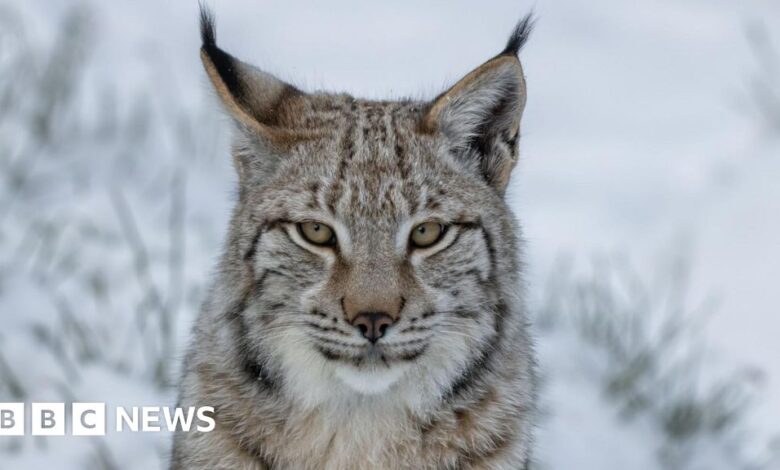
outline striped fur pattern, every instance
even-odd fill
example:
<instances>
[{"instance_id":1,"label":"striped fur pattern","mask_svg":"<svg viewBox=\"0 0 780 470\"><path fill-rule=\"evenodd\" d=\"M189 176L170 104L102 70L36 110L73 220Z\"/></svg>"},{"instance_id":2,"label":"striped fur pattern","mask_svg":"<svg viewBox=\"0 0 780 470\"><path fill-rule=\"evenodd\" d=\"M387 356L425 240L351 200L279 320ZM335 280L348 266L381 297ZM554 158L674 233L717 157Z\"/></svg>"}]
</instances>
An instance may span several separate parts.
<instances>
[{"instance_id":1,"label":"striped fur pattern","mask_svg":"<svg viewBox=\"0 0 780 470\"><path fill-rule=\"evenodd\" d=\"M212 19L205 11L202 20L204 66L223 104L236 123L233 157L239 176L239 193L218 273L194 329L180 387L180 406L214 406L215 431L176 433L171 469L521 469L529 463L534 411L533 354L521 292L519 230L503 196L515 161L521 112L525 103L525 82L517 55L531 28L528 18L519 24L505 51L483 64L431 102L359 100L345 94L306 93L230 56L216 46ZM355 311L389 311L396 321L378 342L368 342L350 322ZM295 224L316 220L334 229L336 246L314 246L305 241ZM427 249L410 246L410 230L429 220L447 227L440 241Z\"/></svg>"}]
</instances>

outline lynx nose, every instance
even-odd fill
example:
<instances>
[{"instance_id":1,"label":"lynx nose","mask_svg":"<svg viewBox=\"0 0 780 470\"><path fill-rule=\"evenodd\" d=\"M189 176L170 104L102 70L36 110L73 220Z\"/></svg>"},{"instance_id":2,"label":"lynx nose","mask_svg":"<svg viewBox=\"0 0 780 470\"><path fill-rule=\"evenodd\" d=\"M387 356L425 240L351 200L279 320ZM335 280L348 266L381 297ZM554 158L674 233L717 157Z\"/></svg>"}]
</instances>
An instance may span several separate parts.
<instances>
[{"instance_id":1,"label":"lynx nose","mask_svg":"<svg viewBox=\"0 0 780 470\"><path fill-rule=\"evenodd\" d=\"M352 321L352 325L354 326L360 331L362 335L372 343L376 343L381 337L383 337L388 327L395 323L395 321L389 314L382 312L365 312L357 315Z\"/></svg>"}]
</instances>

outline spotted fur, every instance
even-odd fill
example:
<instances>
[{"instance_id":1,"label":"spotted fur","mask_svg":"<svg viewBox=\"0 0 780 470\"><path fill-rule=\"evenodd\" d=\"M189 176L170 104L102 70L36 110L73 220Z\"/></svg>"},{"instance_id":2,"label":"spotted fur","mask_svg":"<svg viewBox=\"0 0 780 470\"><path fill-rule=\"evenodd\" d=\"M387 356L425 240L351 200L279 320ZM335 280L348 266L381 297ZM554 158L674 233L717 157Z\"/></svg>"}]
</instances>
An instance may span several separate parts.
<instances>
[{"instance_id":1,"label":"spotted fur","mask_svg":"<svg viewBox=\"0 0 780 470\"><path fill-rule=\"evenodd\" d=\"M233 158L239 177L239 194L217 276L195 326L180 388L180 406L214 406L215 431L176 433L171 469L520 469L529 464L534 411L533 353L522 296L519 230L503 196L516 160L520 120L526 97L524 75L516 54L529 35L531 20L521 21L505 49L431 102L358 100L348 95L304 92L242 62L217 47L212 16L202 12L203 62L217 93L236 124ZM357 311L385 311L397 321L374 346L350 322ZM448 227L441 241L431 248L413 249L408 242L412 227L432 219ZM332 227L339 243L333 247L314 247L303 240L295 224L314 220Z\"/></svg>"}]
</instances>

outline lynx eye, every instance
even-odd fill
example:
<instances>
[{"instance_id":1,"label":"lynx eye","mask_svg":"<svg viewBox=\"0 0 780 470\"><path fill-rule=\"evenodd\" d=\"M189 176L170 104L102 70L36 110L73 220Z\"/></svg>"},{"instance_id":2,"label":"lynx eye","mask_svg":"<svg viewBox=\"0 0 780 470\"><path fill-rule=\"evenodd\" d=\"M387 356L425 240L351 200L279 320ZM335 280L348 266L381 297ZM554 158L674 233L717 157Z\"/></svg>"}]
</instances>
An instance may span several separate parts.
<instances>
[{"instance_id":1,"label":"lynx eye","mask_svg":"<svg viewBox=\"0 0 780 470\"><path fill-rule=\"evenodd\" d=\"M319 222L303 222L297 224L298 231L303 238L310 243L320 246L332 246L336 244L335 232L328 226Z\"/></svg>"},{"instance_id":2,"label":"lynx eye","mask_svg":"<svg viewBox=\"0 0 780 470\"><path fill-rule=\"evenodd\" d=\"M440 240L446 231L446 228L442 224L434 222L428 222L417 225L412 231L410 237L412 245L417 248L424 248L432 246Z\"/></svg>"}]
</instances>

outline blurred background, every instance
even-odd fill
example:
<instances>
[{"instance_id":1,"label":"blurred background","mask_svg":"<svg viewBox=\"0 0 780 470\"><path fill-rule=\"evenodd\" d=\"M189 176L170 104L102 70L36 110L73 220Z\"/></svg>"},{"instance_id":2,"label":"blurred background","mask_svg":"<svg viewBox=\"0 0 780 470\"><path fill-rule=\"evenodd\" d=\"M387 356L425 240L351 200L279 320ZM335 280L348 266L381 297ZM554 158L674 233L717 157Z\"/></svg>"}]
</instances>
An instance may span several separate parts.
<instances>
[{"instance_id":1,"label":"blurred background","mask_svg":"<svg viewBox=\"0 0 780 470\"><path fill-rule=\"evenodd\" d=\"M780 469L780 22L780 4L774 0L507 1L285 2L213 0L220 47L307 90L346 91L364 97L431 97L501 49L516 19L533 7L540 21L521 57L529 83L519 163L508 196L525 230L526 285L540 357L542 415L538 427L536 469L620 470L625 469ZM198 57L196 1L134 1L0 0L0 402L101 401L113 406L173 406L179 361L222 243L236 184L229 155L229 124L210 89ZM167 433L110 433L100 438L42 437L0 438L0 469L164 469L171 439Z\"/></svg>"}]
</instances>

